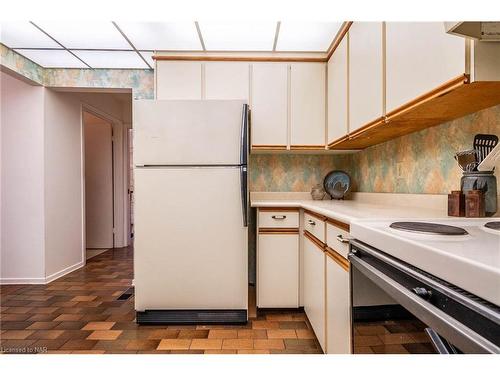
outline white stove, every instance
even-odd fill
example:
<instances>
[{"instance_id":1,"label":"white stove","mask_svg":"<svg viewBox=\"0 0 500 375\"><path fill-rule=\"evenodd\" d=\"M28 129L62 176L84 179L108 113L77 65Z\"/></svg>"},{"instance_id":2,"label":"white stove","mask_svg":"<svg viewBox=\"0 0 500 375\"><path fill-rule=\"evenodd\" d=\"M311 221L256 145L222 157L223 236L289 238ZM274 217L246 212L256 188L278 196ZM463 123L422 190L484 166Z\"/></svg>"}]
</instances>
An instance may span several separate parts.
<instances>
[{"instance_id":1,"label":"white stove","mask_svg":"<svg viewBox=\"0 0 500 375\"><path fill-rule=\"evenodd\" d=\"M382 220L368 219L355 220L351 224L351 236L356 239L412 265L461 288L500 307L500 229L496 229L500 224L500 218L462 219L453 218L433 219L418 219L414 220L406 219L386 219ZM448 234L437 234L426 232L421 233L413 230L412 226L401 225L405 229L400 229L396 222L414 222L418 227L422 223L433 223L451 227ZM491 228L485 227L485 223L495 223L489 224Z\"/></svg>"}]
</instances>

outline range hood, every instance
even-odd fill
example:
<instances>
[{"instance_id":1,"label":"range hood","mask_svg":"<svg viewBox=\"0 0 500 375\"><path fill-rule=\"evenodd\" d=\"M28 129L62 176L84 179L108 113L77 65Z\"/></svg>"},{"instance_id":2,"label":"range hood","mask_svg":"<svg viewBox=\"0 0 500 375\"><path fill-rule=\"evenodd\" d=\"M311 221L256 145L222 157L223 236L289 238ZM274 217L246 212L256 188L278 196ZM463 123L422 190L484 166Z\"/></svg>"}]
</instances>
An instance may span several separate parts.
<instances>
[{"instance_id":1,"label":"range hood","mask_svg":"<svg viewBox=\"0 0 500 375\"><path fill-rule=\"evenodd\" d=\"M464 22L444 22L446 32L451 34L464 37L471 38L481 41L500 41L500 22L492 22L470 21L466 21Z\"/></svg>"}]
</instances>

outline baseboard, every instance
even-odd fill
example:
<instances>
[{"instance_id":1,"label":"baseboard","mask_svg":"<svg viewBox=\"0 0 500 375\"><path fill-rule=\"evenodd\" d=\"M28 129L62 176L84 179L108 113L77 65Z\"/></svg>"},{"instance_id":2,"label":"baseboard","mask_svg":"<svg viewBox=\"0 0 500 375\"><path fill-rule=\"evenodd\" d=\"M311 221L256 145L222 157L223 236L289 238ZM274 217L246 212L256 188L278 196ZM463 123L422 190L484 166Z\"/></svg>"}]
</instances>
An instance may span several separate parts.
<instances>
[{"instance_id":1,"label":"baseboard","mask_svg":"<svg viewBox=\"0 0 500 375\"><path fill-rule=\"evenodd\" d=\"M51 275L45 277L37 278L0 278L0 285L28 284L47 284L59 278L84 266L85 262L79 262L66 268L60 271L56 272Z\"/></svg>"},{"instance_id":2,"label":"baseboard","mask_svg":"<svg viewBox=\"0 0 500 375\"><path fill-rule=\"evenodd\" d=\"M85 261L81 261L62 270L56 272L50 275L45 277L45 283L49 283L59 278L84 266L85 265Z\"/></svg>"},{"instance_id":3,"label":"baseboard","mask_svg":"<svg viewBox=\"0 0 500 375\"><path fill-rule=\"evenodd\" d=\"M46 283L46 279L42 277L43 278L0 278L0 285L8 285L27 284L44 284Z\"/></svg>"}]
</instances>

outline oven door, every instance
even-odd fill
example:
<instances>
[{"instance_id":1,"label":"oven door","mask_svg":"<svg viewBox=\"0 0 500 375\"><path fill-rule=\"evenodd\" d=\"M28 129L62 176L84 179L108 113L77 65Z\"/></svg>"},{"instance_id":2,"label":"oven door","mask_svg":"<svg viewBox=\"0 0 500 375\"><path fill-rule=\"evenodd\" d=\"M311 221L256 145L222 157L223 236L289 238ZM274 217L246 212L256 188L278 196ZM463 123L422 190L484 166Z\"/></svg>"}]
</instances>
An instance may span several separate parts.
<instances>
[{"instance_id":1,"label":"oven door","mask_svg":"<svg viewBox=\"0 0 500 375\"><path fill-rule=\"evenodd\" d=\"M500 353L500 309L462 290L392 257L361 242L352 239L349 259L351 263L352 317L353 322L354 352L364 352L359 348L366 348L370 343L374 345L368 347L373 352L392 353L396 352L411 353Z\"/></svg>"}]
</instances>

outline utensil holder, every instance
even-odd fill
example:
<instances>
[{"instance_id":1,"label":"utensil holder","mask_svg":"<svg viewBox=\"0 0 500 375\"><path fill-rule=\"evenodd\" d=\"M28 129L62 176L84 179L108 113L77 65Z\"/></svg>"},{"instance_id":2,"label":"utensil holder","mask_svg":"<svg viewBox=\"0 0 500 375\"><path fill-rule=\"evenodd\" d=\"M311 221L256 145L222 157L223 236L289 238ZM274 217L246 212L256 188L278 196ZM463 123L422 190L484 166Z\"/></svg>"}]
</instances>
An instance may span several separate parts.
<instances>
[{"instance_id":1,"label":"utensil holder","mask_svg":"<svg viewBox=\"0 0 500 375\"><path fill-rule=\"evenodd\" d=\"M493 171L482 172L480 171L472 171L470 172L463 172L463 175L461 179L461 191L466 196L469 191L476 190L482 191L484 195L485 207L485 214L487 217L492 216L497 212L497 181Z\"/></svg>"}]
</instances>

